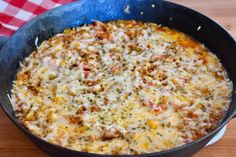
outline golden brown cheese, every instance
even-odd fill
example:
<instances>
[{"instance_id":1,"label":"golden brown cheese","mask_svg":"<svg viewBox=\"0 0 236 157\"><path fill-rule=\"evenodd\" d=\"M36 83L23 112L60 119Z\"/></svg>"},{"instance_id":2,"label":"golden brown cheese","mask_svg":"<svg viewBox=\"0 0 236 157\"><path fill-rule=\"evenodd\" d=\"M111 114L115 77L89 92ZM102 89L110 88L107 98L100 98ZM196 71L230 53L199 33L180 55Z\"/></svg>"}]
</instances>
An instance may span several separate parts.
<instances>
[{"instance_id":1,"label":"golden brown cheese","mask_svg":"<svg viewBox=\"0 0 236 157\"><path fill-rule=\"evenodd\" d=\"M183 145L197 139L211 131L223 117L229 105L232 89L232 83L228 78L227 74L217 57L199 43L182 33L153 23L144 23L136 21L125 21L120 20L106 23L96 22L92 25L85 25L81 27L66 30L42 43L23 63L14 83L11 97L16 115L22 124L37 136L54 144L76 150L102 154L138 154L162 151Z\"/></svg>"}]
</instances>

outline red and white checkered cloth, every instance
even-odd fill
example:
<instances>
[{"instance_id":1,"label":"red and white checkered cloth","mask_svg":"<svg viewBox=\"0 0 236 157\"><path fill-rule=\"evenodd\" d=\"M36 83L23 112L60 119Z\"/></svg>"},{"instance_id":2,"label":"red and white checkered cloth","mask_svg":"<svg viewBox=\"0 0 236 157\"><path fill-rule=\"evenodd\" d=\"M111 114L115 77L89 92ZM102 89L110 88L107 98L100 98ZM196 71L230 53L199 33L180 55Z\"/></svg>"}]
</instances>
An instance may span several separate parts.
<instances>
[{"instance_id":1,"label":"red and white checkered cloth","mask_svg":"<svg viewBox=\"0 0 236 157\"><path fill-rule=\"evenodd\" d=\"M0 36L9 36L13 34L19 27L34 17L48 10L59 6L73 1L75 0L0 0Z\"/></svg>"}]
</instances>

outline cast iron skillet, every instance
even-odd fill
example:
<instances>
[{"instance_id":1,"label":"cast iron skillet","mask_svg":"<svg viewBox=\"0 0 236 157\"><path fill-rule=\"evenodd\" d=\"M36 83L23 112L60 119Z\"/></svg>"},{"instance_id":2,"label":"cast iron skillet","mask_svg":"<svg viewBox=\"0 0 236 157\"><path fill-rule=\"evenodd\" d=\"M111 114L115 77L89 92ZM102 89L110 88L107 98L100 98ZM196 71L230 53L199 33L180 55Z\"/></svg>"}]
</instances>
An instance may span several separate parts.
<instances>
[{"instance_id":1,"label":"cast iron skillet","mask_svg":"<svg viewBox=\"0 0 236 157\"><path fill-rule=\"evenodd\" d=\"M199 41L203 43L214 53L219 57L234 84L234 89L235 91L236 77L236 42L223 28L213 21L201 14L185 7L169 2L157 0L82 0L54 9L35 18L22 27L11 37L5 43L0 51L0 102L2 107L11 120L37 145L45 152L52 156L61 157L90 156L88 157L108 156L75 151L51 144L40 139L33 135L20 124L14 115L11 104L6 93L10 93L11 85L19 67L19 63L35 49L35 40L38 36L38 44L47 39L51 36L62 31L66 28L79 26L86 23L92 23L92 20L107 21L121 19L131 19L157 23L174 28L192 36ZM193 155L209 142L213 137L236 113L236 94L233 92L231 105L223 121L219 123L218 127L205 136L193 142L180 147L161 152L139 155L135 156L150 157L156 156L161 157L185 157ZM127 12L123 12L125 8ZM6 40L6 38L1 40L2 41Z\"/></svg>"}]
</instances>

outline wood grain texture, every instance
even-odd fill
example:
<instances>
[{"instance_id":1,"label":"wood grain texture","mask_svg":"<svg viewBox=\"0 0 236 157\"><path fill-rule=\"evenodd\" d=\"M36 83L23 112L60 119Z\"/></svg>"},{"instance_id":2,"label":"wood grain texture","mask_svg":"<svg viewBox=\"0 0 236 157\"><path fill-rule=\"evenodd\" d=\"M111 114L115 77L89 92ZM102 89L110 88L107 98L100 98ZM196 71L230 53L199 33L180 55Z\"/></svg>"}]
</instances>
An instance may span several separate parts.
<instances>
[{"instance_id":1,"label":"wood grain texture","mask_svg":"<svg viewBox=\"0 0 236 157\"><path fill-rule=\"evenodd\" d=\"M35 145L31 143L29 139L25 137L21 131L13 124L0 108L0 157L48 157L47 155L38 149ZM236 36L236 0L190 0L171 0L174 2L187 6L204 14L216 21L225 27L232 35ZM231 157L235 156L236 152L236 119L232 119L228 125L226 133L222 139L218 142L214 144L203 149L193 157L205 157L203 156L212 157Z\"/></svg>"}]
</instances>

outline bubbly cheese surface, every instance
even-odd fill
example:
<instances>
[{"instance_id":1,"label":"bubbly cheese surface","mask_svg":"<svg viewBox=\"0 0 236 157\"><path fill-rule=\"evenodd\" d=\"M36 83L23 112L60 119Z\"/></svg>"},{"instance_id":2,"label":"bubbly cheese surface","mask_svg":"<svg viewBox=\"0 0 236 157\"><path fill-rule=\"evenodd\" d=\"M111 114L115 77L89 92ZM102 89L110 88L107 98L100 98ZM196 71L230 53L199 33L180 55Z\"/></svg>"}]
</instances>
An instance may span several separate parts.
<instances>
[{"instance_id":1,"label":"bubbly cheese surface","mask_svg":"<svg viewBox=\"0 0 236 157\"><path fill-rule=\"evenodd\" d=\"M224 116L230 102L232 89L232 84L218 58L201 44L182 33L153 23L144 23L136 21L125 21L119 20L106 23L96 21L94 24L66 30L45 41L33 52L26 58L19 71L13 86L11 97L15 113L20 122L35 135L51 143L75 150L101 154L139 154L162 151L183 145L199 138L211 131Z\"/></svg>"}]
</instances>

